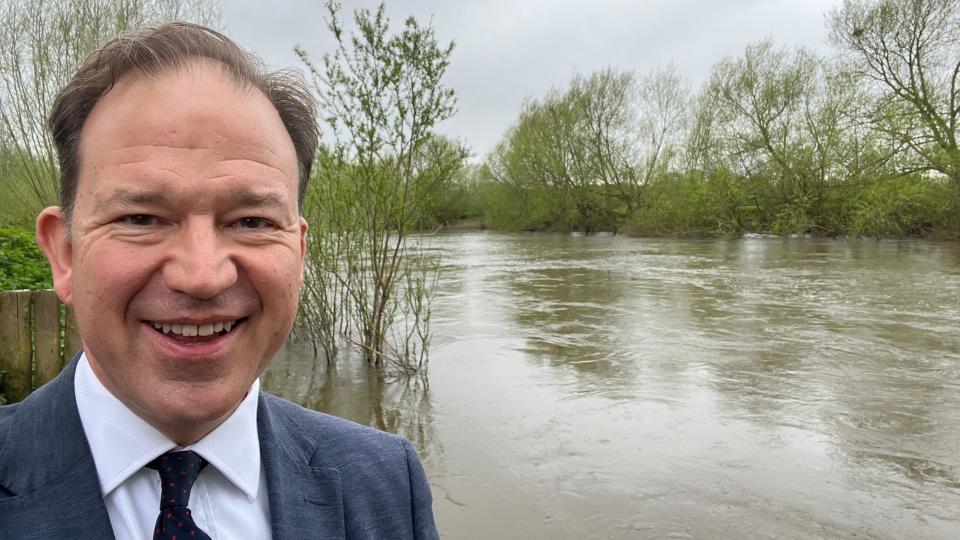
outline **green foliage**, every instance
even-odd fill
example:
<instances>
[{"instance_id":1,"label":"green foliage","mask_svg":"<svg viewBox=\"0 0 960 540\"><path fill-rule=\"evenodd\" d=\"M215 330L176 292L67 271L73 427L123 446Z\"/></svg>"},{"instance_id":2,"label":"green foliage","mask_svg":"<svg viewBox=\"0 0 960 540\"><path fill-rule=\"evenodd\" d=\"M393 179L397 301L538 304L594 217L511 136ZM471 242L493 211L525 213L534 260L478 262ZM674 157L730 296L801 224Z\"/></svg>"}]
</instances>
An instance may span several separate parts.
<instances>
[{"instance_id":1,"label":"green foliage","mask_svg":"<svg viewBox=\"0 0 960 540\"><path fill-rule=\"evenodd\" d=\"M495 221L512 227L546 229L615 230L623 216L635 208L638 194L649 177L648 172L657 170L657 158L652 156L646 162L635 130L639 124L633 104L639 93L636 77L632 73L604 70L586 77L576 76L566 90L553 90L541 101L529 101L525 103L518 122L488 159L485 169L490 180L511 188L494 190L493 196L511 192L521 194L522 210L497 215ZM659 141L651 151L658 157L662 153ZM663 134L658 131L652 138L662 142Z\"/></svg>"},{"instance_id":2,"label":"green foliage","mask_svg":"<svg viewBox=\"0 0 960 540\"><path fill-rule=\"evenodd\" d=\"M617 224L601 207L606 201L602 194L604 187L559 190L546 186L526 186L490 181L482 181L474 192L482 207L483 224L487 227L503 230L525 230L558 231L583 230L590 231L616 230Z\"/></svg>"},{"instance_id":3,"label":"green foliage","mask_svg":"<svg viewBox=\"0 0 960 540\"><path fill-rule=\"evenodd\" d=\"M513 185L481 179L475 194L483 211L482 215L485 226L502 230L516 231L524 229L526 225L526 205L524 199L527 192Z\"/></svg>"},{"instance_id":4,"label":"green foliage","mask_svg":"<svg viewBox=\"0 0 960 540\"><path fill-rule=\"evenodd\" d=\"M643 205L624 227L630 234L695 236L714 235L733 235L744 231L743 221L749 222L752 208L746 199L740 182L728 172L720 171L710 177L697 173L669 176L655 182L648 187Z\"/></svg>"},{"instance_id":5,"label":"green foliage","mask_svg":"<svg viewBox=\"0 0 960 540\"><path fill-rule=\"evenodd\" d=\"M958 200L956 190L947 182L933 182L918 176L904 176L866 183L858 188L854 196L849 198L845 207L849 222L847 230L848 234L873 237L889 237L920 236L936 231L949 231L960 232L956 211Z\"/></svg>"},{"instance_id":6,"label":"green foliage","mask_svg":"<svg viewBox=\"0 0 960 540\"><path fill-rule=\"evenodd\" d=\"M470 176L465 164L468 153L467 149L459 143L437 135L432 135L418 148L414 159L416 163L413 189L416 212L414 220L418 229L428 230L460 220L479 216L479 211L470 199Z\"/></svg>"},{"instance_id":7,"label":"green foliage","mask_svg":"<svg viewBox=\"0 0 960 540\"><path fill-rule=\"evenodd\" d=\"M813 197L808 193L799 193L781 205L775 215L769 232L780 235L808 234L814 226L814 219L812 215Z\"/></svg>"},{"instance_id":8,"label":"green foliage","mask_svg":"<svg viewBox=\"0 0 960 540\"><path fill-rule=\"evenodd\" d=\"M25 164L24 160L27 156L0 149L0 226L7 226L26 229L32 227L40 208L39 203L34 205L28 180L29 174L28 168L39 166L35 164Z\"/></svg>"},{"instance_id":9,"label":"green foliage","mask_svg":"<svg viewBox=\"0 0 960 540\"><path fill-rule=\"evenodd\" d=\"M354 30L346 32L339 18L339 4L329 0L327 25L337 43L335 51L324 56L322 66L315 65L301 47L295 50L314 77L316 91L332 142L321 151L315 181L302 210L311 224L304 291L299 328L325 350L331 362L343 336L372 365L406 375L426 375L429 338L430 301L439 266L416 235L418 228L444 221L455 208L455 179L461 174L467 151L458 143L435 136L433 126L452 115L456 107L453 91L442 84L454 44L440 46L431 27L424 27L410 16L399 32L392 32L382 3L376 11L358 9L353 13Z\"/></svg>"},{"instance_id":10,"label":"green foliage","mask_svg":"<svg viewBox=\"0 0 960 540\"><path fill-rule=\"evenodd\" d=\"M475 195L482 202L485 224L490 228L550 230L615 230L644 235L734 235L750 232L831 236L960 236L960 160L956 126L960 124L960 0L846 0L827 19L836 55L821 57L808 50L779 47L770 39L748 45L741 55L721 60L694 99L672 69L656 70L646 77L608 70L573 78L567 90L554 89L541 99L526 101L517 121L485 161Z\"/></svg>"},{"instance_id":11,"label":"green foliage","mask_svg":"<svg viewBox=\"0 0 960 540\"><path fill-rule=\"evenodd\" d=\"M33 233L27 230L11 228L0 228L0 290L31 289L44 289L52 287L52 276L46 258L35 242Z\"/></svg>"}]
</instances>

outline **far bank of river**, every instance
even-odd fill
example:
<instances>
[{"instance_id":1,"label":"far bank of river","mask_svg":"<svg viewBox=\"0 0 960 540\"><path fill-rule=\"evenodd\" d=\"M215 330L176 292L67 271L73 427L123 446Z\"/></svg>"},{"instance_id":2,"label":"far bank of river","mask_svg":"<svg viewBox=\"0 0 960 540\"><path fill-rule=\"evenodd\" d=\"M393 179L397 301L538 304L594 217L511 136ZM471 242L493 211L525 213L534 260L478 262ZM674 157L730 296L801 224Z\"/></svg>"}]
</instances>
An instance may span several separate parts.
<instances>
[{"instance_id":1,"label":"far bank of river","mask_svg":"<svg viewBox=\"0 0 960 540\"><path fill-rule=\"evenodd\" d=\"M307 347L285 350L264 376L264 387L313 407L404 434L418 445L433 486L437 519L445 538L639 538L667 536L701 538L958 538L960 530L960 242L748 238L733 240L678 240L556 234L508 234L474 231L436 235L429 243L443 258L443 273L435 304L429 392L415 384L372 385L361 364L342 359L332 377Z\"/></svg>"}]
</instances>

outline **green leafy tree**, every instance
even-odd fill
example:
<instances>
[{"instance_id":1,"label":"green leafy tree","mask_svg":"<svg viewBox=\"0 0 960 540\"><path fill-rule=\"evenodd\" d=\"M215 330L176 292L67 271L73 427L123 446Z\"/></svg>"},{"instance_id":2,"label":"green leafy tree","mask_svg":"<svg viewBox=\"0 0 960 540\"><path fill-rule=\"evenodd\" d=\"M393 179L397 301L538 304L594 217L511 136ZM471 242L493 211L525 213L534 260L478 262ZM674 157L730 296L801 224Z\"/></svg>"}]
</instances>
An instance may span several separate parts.
<instances>
[{"instance_id":1,"label":"green leafy tree","mask_svg":"<svg viewBox=\"0 0 960 540\"><path fill-rule=\"evenodd\" d=\"M455 221L469 216L465 215L467 203L464 199L468 181L466 160L470 151L461 143L439 135L432 135L420 146L414 158L416 175L414 182L414 199L418 208L417 228L421 230L447 225Z\"/></svg>"},{"instance_id":2,"label":"green leafy tree","mask_svg":"<svg viewBox=\"0 0 960 540\"><path fill-rule=\"evenodd\" d=\"M525 193L523 199L527 206L524 227L547 228L563 228L582 227L593 218L592 209L596 206L595 200L588 191L588 178L586 174L586 149L576 141L576 112L573 102L554 89L541 102L527 101L515 126L511 128L506 138L494 151L489 167L493 178Z\"/></svg>"},{"instance_id":3,"label":"green leafy tree","mask_svg":"<svg viewBox=\"0 0 960 540\"><path fill-rule=\"evenodd\" d=\"M321 67L313 63L301 47L295 49L313 76L331 142L326 151L326 162L317 179L324 196L312 198L313 207L305 209L317 228L310 241L322 246L322 254L311 250L306 282L307 302L311 309L328 310L327 321L335 320L330 301L339 299L346 303L339 310L351 319L347 328L326 332L329 349L336 334L346 335L374 367L395 367L400 373L426 373L429 338L429 304L439 266L414 233L423 216L423 197L455 171L465 155L459 146L439 144L432 131L435 125L455 113L455 95L442 82L454 44L440 45L431 27L424 27L410 16L398 33L392 33L383 3L374 11L359 8L353 15L355 30L347 33L339 18L339 3L327 2L328 28L338 43L335 51L324 56Z\"/></svg>"},{"instance_id":4,"label":"green leafy tree","mask_svg":"<svg viewBox=\"0 0 960 540\"><path fill-rule=\"evenodd\" d=\"M517 120L479 169L485 219L494 228L553 230L613 228L639 234L738 234L749 231L789 234L898 236L919 235L957 236L960 211L960 181L944 182L944 176L958 180L956 124L960 109L960 0L848 0L828 17L834 42L842 48L840 55L823 58L807 50L779 47L770 39L748 45L741 55L717 62L707 82L693 95L672 67L658 69L643 77L609 70L574 78L566 89L553 89L540 99L527 99Z\"/></svg>"},{"instance_id":5,"label":"green leafy tree","mask_svg":"<svg viewBox=\"0 0 960 540\"><path fill-rule=\"evenodd\" d=\"M499 188L499 192L522 191L527 210L527 224L537 228L580 229L588 232L603 228L614 228L635 210L650 173L665 161L664 134L660 129L662 125L654 121L642 123L638 119L638 88L635 74L607 69L588 76L576 76L565 91L554 89L540 101L527 100L518 120L488 159L488 172L495 181L513 186L509 189Z\"/></svg>"},{"instance_id":6,"label":"green leafy tree","mask_svg":"<svg viewBox=\"0 0 960 540\"><path fill-rule=\"evenodd\" d=\"M569 154L575 161L578 184L584 192L594 191L597 186L603 187L604 201L587 210L602 211L601 219L608 222L615 210L609 199L614 199L626 207L627 214L633 212L643 186L649 179L645 174L647 169L638 165L641 150L637 114L638 87L635 75L631 72L618 72L608 69L586 77L575 77L565 97L574 112ZM662 138L653 136L655 148L649 152L650 162L657 162Z\"/></svg>"},{"instance_id":7,"label":"green leafy tree","mask_svg":"<svg viewBox=\"0 0 960 540\"><path fill-rule=\"evenodd\" d=\"M803 49L791 50L776 47L770 39L748 46L741 57L724 59L715 66L707 87L706 104L715 112L709 117L711 144L725 158L718 164L721 170L734 171L753 185L754 205L769 215L765 221L772 230L783 233L806 232L820 228L825 194L829 188L861 175L866 164L857 158L870 142L849 112L856 108L858 94L852 84L822 59Z\"/></svg>"}]
</instances>

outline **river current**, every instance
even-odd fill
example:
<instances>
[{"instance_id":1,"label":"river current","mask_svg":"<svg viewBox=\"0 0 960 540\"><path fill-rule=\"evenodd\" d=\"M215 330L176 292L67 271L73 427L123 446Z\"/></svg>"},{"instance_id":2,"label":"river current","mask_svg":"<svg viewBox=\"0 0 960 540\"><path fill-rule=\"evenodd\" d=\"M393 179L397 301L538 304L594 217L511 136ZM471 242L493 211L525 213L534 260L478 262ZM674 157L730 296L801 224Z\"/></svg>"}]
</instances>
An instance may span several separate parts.
<instances>
[{"instance_id":1,"label":"river current","mask_svg":"<svg viewBox=\"0 0 960 540\"><path fill-rule=\"evenodd\" d=\"M622 237L471 232L437 235L426 242L442 259L442 272L433 308L429 381L376 381L356 358L340 358L332 370L303 343L286 347L263 377L264 388L308 406L404 435L417 444L433 488L435 516L444 538L960 538L960 244L916 241L832 240L756 238L732 240L653 240Z\"/></svg>"}]
</instances>

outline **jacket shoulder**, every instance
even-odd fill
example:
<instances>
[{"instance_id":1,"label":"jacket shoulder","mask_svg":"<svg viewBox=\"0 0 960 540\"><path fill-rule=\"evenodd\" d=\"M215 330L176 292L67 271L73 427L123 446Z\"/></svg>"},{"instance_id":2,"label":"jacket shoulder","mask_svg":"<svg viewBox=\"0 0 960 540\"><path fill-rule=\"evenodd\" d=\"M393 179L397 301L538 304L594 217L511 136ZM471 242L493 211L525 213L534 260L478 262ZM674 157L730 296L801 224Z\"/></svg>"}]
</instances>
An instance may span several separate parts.
<instances>
[{"instance_id":1,"label":"jacket shoulder","mask_svg":"<svg viewBox=\"0 0 960 540\"><path fill-rule=\"evenodd\" d=\"M388 537L426 539L438 538L432 512L432 499L429 486L417 453L406 439L346 420L308 409L268 394L263 394L264 413L269 419L269 430L260 434L275 438L294 459L301 458L313 468L335 471L340 480L344 523L348 538Z\"/></svg>"}]
</instances>

